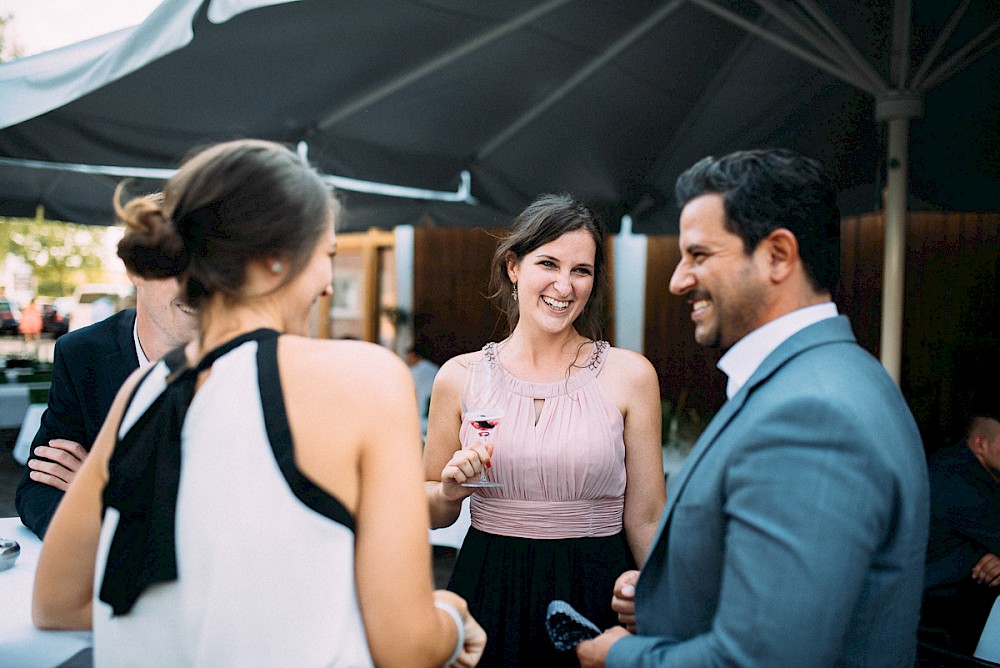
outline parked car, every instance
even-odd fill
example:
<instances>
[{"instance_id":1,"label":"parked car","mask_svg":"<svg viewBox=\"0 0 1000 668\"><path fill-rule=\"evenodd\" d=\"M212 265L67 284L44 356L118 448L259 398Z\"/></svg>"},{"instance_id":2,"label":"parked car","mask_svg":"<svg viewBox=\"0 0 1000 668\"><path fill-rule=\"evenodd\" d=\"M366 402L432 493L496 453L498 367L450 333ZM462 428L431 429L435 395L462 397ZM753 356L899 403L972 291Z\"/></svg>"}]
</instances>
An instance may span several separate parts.
<instances>
[{"instance_id":1,"label":"parked car","mask_svg":"<svg viewBox=\"0 0 1000 668\"><path fill-rule=\"evenodd\" d=\"M57 338L68 331L69 325L69 314L66 308L65 302L63 302L63 311L59 307L59 300L54 300L50 298L40 297L36 297L36 304L40 307L42 320L42 333L47 334L51 334L53 338Z\"/></svg>"},{"instance_id":2,"label":"parked car","mask_svg":"<svg viewBox=\"0 0 1000 668\"><path fill-rule=\"evenodd\" d=\"M0 298L0 335L19 336L19 329L20 311L17 305L7 298Z\"/></svg>"},{"instance_id":3,"label":"parked car","mask_svg":"<svg viewBox=\"0 0 1000 668\"><path fill-rule=\"evenodd\" d=\"M70 332L103 319L118 311L125 299L131 295L133 289L130 284L123 285L117 284L86 284L76 288L73 297L73 305L69 325Z\"/></svg>"}]
</instances>

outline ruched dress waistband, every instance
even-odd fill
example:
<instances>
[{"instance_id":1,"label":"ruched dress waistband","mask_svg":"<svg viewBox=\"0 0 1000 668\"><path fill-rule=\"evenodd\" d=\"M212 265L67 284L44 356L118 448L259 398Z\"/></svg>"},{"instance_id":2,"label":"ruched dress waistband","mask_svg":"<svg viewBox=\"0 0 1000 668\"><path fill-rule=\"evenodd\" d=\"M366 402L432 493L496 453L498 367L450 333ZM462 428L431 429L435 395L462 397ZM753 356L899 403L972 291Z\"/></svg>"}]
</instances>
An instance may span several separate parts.
<instances>
[{"instance_id":1,"label":"ruched dress waistband","mask_svg":"<svg viewBox=\"0 0 1000 668\"><path fill-rule=\"evenodd\" d=\"M605 499L562 501L548 501L487 498L474 494L471 498L471 523L476 529L493 534L536 539L556 539L612 536L622 531L624 497Z\"/></svg>"}]
</instances>

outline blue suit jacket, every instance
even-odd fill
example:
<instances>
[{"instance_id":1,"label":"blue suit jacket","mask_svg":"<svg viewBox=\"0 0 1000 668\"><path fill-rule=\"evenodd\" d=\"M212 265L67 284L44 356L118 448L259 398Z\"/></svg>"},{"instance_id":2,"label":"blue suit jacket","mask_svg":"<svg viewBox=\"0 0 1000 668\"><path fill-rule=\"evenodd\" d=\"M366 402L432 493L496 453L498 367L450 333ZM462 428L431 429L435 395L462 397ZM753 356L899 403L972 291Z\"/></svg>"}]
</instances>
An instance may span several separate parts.
<instances>
[{"instance_id":1,"label":"blue suit jacket","mask_svg":"<svg viewBox=\"0 0 1000 668\"><path fill-rule=\"evenodd\" d=\"M139 367L133 337L135 309L126 309L102 321L67 334L57 340L54 352L53 373L47 408L42 416L39 430L32 441L31 456L38 445L46 445L51 438L63 438L81 443L88 451L92 445L119 389L131 372ZM62 491L30 479L27 466L16 491L15 505L24 525L42 538L63 495Z\"/></svg>"},{"instance_id":2,"label":"blue suit jacket","mask_svg":"<svg viewBox=\"0 0 1000 668\"><path fill-rule=\"evenodd\" d=\"M917 427L898 388L875 359L857 344L846 317L816 323L792 336L767 357L743 388L721 409L697 443L669 495L657 535L635 590L638 636L623 638L612 647L607 666L716 665L775 666L913 666L928 523L928 487L925 457Z\"/></svg>"}]
</instances>

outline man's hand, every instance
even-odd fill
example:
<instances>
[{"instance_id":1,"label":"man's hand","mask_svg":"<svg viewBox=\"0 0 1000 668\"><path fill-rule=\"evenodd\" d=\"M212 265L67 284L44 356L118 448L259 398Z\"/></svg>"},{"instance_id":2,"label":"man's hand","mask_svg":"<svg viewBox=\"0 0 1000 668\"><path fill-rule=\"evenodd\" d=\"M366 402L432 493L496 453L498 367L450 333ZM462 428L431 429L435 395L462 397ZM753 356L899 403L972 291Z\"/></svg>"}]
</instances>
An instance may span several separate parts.
<instances>
[{"instance_id":1,"label":"man's hand","mask_svg":"<svg viewBox=\"0 0 1000 668\"><path fill-rule=\"evenodd\" d=\"M986 553L973 568L971 574L972 578L979 584L989 587L995 587L1000 586L1000 557L992 553Z\"/></svg>"},{"instance_id":2,"label":"man's hand","mask_svg":"<svg viewBox=\"0 0 1000 668\"><path fill-rule=\"evenodd\" d=\"M616 579L611 607L618 615L619 622L631 633L635 633L635 605L634 601L635 585L639 576L639 570L631 570L623 573Z\"/></svg>"},{"instance_id":3,"label":"man's hand","mask_svg":"<svg viewBox=\"0 0 1000 668\"><path fill-rule=\"evenodd\" d=\"M43 459L33 458L28 460L28 467L32 469L29 475L32 480L65 491L81 467L88 453L81 444L64 439L53 439L48 442L48 446L40 446L35 449L34 454Z\"/></svg>"},{"instance_id":4,"label":"man's hand","mask_svg":"<svg viewBox=\"0 0 1000 668\"><path fill-rule=\"evenodd\" d=\"M609 629L599 636L591 640L583 641L576 646L575 651L582 668L604 668L607 656L613 644L620 638L631 635L624 627L616 626Z\"/></svg>"}]
</instances>

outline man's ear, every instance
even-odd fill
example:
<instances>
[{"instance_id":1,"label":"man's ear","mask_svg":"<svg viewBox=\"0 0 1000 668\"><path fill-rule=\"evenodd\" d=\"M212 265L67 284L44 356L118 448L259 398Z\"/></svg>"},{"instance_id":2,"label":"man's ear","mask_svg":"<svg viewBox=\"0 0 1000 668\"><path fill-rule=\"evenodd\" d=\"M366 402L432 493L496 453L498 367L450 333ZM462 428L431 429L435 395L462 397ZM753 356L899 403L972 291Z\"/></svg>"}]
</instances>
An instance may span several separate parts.
<instances>
[{"instance_id":1,"label":"man's ear","mask_svg":"<svg viewBox=\"0 0 1000 668\"><path fill-rule=\"evenodd\" d=\"M973 453L977 456L977 458L985 454L986 443L986 439L984 435L976 431L972 431L969 435L968 440L968 446Z\"/></svg>"},{"instance_id":2,"label":"man's ear","mask_svg":"<svg viewBox=\"0 0 1000 668\"><path fill-rule=\"evenodd\" d=\"M792 232L784 228L780 228L773 231L761 241L759 248L766 253L765 259L768 265L770 278L775 283L781 283L791 275L799 262L799 251L797 239Z\"/></svg>"}]
</instances>

